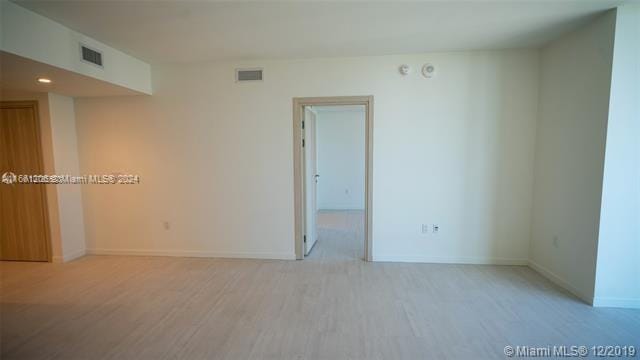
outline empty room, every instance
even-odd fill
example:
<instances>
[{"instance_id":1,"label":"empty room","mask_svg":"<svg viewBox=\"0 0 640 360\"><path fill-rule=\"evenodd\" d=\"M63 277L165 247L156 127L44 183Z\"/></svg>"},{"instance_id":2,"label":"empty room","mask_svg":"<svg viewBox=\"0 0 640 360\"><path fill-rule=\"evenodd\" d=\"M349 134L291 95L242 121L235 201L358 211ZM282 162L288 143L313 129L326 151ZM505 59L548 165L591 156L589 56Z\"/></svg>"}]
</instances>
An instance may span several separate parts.
<instances>
[{"instance_id":1,"label":"empty room","mask_svg":"<svg viewBox=\"0 0 640 360\"><path fill-rule=\"evenodd\" d=\"M88 1L0 0L0 359L358 359L640 358L640 2L632 0L524 0L375 2L371 1Z\"/></svg>"}]
</instances>

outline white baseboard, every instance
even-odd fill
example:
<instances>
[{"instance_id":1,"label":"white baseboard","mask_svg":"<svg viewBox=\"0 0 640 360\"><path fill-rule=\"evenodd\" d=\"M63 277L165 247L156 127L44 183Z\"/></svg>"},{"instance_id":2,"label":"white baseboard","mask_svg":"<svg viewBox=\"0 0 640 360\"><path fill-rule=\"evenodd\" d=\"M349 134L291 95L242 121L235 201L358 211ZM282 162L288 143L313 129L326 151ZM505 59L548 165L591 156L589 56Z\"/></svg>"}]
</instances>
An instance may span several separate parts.
<instances>
[{"instance_id":1,"label":"white baseboard","mask_svg":"<svg viewBox=\"0 0 640 360\"><path fill-rule=\"evenodd\" d=\"M612 307L621 308L640 309L640 299L636 298L623 298L601 297L594 297L593 302L593 307Z\"/></svg>"},{"instance_id":2,"label":"white baseboard","mask_svg":"<svg viewBox=\"0 0 640 360\"><path fill-rule=\"evenodd\" d=\"M433 263L456 264L466 264L489 265L517 265L519 266L528 265L528 260L524 259L492 258L453 257L432 257L409 255L375 255L372 261L381 262L399 262L422 263Z\"/></svg>"},{"instance_id":3,"label":"white baseboard","mask_svg":"<svg viewBox=\"0 0 640 360\"><path fill-rule=\"evenodd\" d=\"M111 255L134 256L159 256L182 257L222 258L264 259L285 260L295 260L295 254L285 253L263 253L245 252L241 253L229 252L215 252L203 251L181 250L155 250L133 249L88 249L86 254L93 255Z\"/></svg>"},{"instance_id":4,"label":"white baseboard","mask_svg":"<svg viewBox=\"0 0 640 360\"><path fill-rule=\"evenodd\" d=\"M541 275L557 285L565 289L585 302L590 305L593 305L594 299L572 286L565 280L551 271L547 269L535 262L531 260L529 260L528 266Z\"/></svg>"},{"instance_id":5,"label":"white baseboard","mask_svg":"<svg viewBox=\"0 0 640 360\"><path fill-rule=\"evenodd\" d=\"M85 249L81 250L66 254L64 254L61 256L53 256L51 260L55 263L65 263L76 259L82 257L86 255L86 251L84 250Z\"/></svg>"}]
</instances>

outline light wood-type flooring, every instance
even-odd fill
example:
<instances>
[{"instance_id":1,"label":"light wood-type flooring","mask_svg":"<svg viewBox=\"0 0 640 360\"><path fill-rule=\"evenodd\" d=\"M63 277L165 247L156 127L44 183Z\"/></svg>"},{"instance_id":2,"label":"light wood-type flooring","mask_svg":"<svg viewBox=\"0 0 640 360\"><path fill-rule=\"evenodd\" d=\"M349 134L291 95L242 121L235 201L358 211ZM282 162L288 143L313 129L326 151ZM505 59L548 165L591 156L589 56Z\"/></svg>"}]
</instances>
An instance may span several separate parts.
<instances>
[{"instance_id":1,"label":"light wood-type flooring","mask_svg":"<svg viewBox=\"0 0 640 360\"><path fill-rule=\"evenodd\" d=\"M362 261L362 213L353 211L325 212L319 214L320 238L306 261L292 261L159 257L89 256L66 264L4 262L0 263L0 342L2 359L447 359L502 359L505 345L640 345L640 310L592 308L556 286L527 267L503 266L391 263L367 263Z\"/></svg>"}]
</instances>

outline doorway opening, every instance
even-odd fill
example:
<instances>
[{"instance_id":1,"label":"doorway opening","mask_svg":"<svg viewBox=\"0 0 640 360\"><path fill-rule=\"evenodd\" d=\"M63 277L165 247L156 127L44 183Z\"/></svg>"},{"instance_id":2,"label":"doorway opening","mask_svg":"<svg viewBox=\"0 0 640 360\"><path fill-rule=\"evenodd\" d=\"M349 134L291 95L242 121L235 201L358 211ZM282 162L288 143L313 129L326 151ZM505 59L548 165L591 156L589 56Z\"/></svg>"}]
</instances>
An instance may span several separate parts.
<instances>
[{"instance_id":1,"label":"doorway opening","mask_svg":"<svg viewBox=\"0 0 640 360\"><path fill-rule=\"evenodd\" d=\"M293 98L294 170L295 249L297 259L303 259L315 250L315 256L354 257L372 261L372 215L371 208L372 200L373 96L351 97Z\"/></svg>"}]
</instances>

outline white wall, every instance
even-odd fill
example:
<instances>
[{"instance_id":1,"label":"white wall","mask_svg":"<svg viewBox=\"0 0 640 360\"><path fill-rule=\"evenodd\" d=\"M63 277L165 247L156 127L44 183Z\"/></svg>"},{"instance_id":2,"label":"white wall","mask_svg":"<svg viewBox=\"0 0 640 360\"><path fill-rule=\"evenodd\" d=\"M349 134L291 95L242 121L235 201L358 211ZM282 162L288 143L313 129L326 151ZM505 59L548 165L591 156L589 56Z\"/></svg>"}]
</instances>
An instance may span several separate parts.
<instances>
[{"instance_id":1,"label":"white wall","mask_svg":"<svg viewBox=\"0 0 640 360\"><path fill-rule=\"evenodd\" d=\"M598 247L594 306L619 306L640 308L640 40L640 5L619 7L616 16L613 62L604 165L604 173Z\"/></svg>"},{"instance_id":2,"label":"white wall","mask_svg":"<svg viewBox=\"0 0 640 360\"><path fill-rule=\"evenodd\" d=\"M609 95L615 16L612 11L587 26L557 39L541 50L540 112L537 133L534 192L534 205L531 236L531 265L551 279L560 284L588 302L593 300L596 253L602 184L604 150L609 103Z\"/></svg>"},{"instance_id":3,"label":"white wall","mask_svg":"<svg viewBox=\"0 0 640 360\"><path fill-rule=\"evenodd\" d=\"M321 106L316 109L318 114L317 119L318 172L320 176L318 184L318 209L364 209L365 203L365 116L364 105L359 108L345 111L333 110L322 110Z\"/></svg>"},{"instance_id":4,"label":"white wall","mask_svg":"<svg viewBox=\"0 0 640 360\"><path fill-rule=\"evenodd\" d=\"M95 253L113 253L294 258L293 210L292 97L311 96L373 95L375 103L373 166L373 255L376 260L473 262L478 263L526 263L529 244L535 127L537 114L538 54L535 50L440 53L416 55L280 61L230 62L153 67L154 97L76 99L76 111L81 170L86 173L140 173L143 183L132 187L86 186L83 193L88 249ZM234 68L263 66L266 81L240 84L234 82ZM437 78L426 80L416 72L403 78L396 69L404 62L416 69L427 61L439 66ZM421 223L439 223L442 231L436 236L420 234ZM170 221L170 229L165 231L161 221Z\"/></svg>"},{"instance_id":5,"label":"white wall","mask_svg":"<svg viewBox=\"0 0 640 360\"><path fill-rule=\"evenodd\" d=\"M76 128L74 104L74 98L49 93L48 97L52 139L52 147L55 170L55 174L76 176L83 175L80 171L76 135ZM85 240L81 190L81 185L73 184L61 184L56 186L58 205L58 209L62 250L59 258L53 258L57 260L68 261L85 254Z\"/></svg>"},{"instance_id":6,"label":"white wall","mask_svg":"<svg viewBox=\"0 0 640 360\"><path fill-rule=\"evenodd\" d=\"M42 16L8 1L0 1L0 49L7 52L105 81L147 94L152 93L150 66L139 60ZM104 66L103 68L81 61L80 54L80 43L102 52Z\"/></svg>"}]
</instances>

